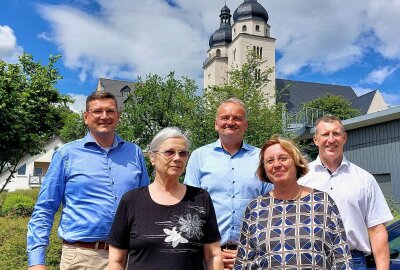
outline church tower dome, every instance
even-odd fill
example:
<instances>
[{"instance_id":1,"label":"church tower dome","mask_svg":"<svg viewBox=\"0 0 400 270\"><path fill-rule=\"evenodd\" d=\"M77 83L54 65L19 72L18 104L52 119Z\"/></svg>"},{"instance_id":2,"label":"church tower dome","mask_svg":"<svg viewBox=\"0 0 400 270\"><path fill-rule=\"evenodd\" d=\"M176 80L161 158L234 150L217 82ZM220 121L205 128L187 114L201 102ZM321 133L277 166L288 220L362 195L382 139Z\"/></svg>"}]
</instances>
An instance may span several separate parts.
<instances>
[{"instance_id":1,"label":"church tower dome","mask_svg":"<svg viewBox=\"0 0 400 270\"><path fill-rule=\"evenodd\" d=\"M244 0L244 1L234 12L233 16L233 20L234 22L251 19L255 19L262 20L266 23L268 22L269 17L267 12L263 6L255 0Z\"/></svg>"},{"instance_id":2,"label":"church tower dome","mask_svg":"<svg viewBox=\"0 0 400 270\"><path fill-rule=\"evenodd\" d=\"M232 29L230 20L231 18L230 10L226 5L221 9L220 20L220 28L213 33L209 40L209 45L211 49L211 47L228 45L231 43L232 39Z\"/></svg>"}]
</instances>

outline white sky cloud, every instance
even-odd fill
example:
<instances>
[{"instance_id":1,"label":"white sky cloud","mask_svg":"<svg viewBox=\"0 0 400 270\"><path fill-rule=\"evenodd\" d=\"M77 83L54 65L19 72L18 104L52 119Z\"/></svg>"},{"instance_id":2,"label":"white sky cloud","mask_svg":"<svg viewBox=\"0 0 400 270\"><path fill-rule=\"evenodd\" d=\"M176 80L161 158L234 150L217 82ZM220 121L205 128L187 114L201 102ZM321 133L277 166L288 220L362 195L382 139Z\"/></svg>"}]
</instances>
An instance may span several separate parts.
<instances>
[{"instance_id":1,"label":"white sky cloud","mask_svg":"<svg viewBox=\"0 0 400 270\"><path fill-rule=\"evenodd\" d=\"M70 109L75 112L77 112L79 113L84 111L86 106L86 100L87 96L80 94L69 93L68 95L70 95L72 99L76 100L73 102L75 103L69 104Z\"/></svg>"},{"instance_id":2,"label":"white sky cloud","mask_svg":"<svg viewBox=\"0 0 400 270\"><path fill-rule=\"evenodd\" d=\"M178 76L185 75L200 81L203 75L200 63L205 60L209 37L219 26L219 14L224 1L184 0L175 0L176 6L171 6L164 0L141 1L137 0L97 0L99 8L95 15L87 13L84 8L59 5L41 5L38 9L44 18L51 23L52 31L48 37L52 39L62 52L65 65L69 68L79 70L80 80L85 81L89 75L94 78L103 77L127 79L131 80L149 73L164 75L174 69ZM282 57L277 63L277 77L281 78L298 73L305 68L318 73L333 73L355 64L362 64L368 52L372 50L380 53L383 58L400 59L400 27L389 27L398 25L400 14L400 0L333 0L329 1L311 0L258 0L270 14L271 37L276 38L277 50ZM232 13L244 0L232 0L227 3Z\"/></svg>"},{"instance_id":3,"label":"white sky cloud","mask_svg":"<svg viewBox=\"0 0 400 270\"><path fill-rule=\"evenodd\" d=\"M364 80L367 83L375 83L380 84L384 82L386 78L395 72L398 68L399 67L394 67L387 66L376 69L369 73L367 76Z\"/></svg>"},{"instance_id":4,"label":"white sky cloud","mask_svg":"<svg viewBox=\"0 0 400 270\"><path fill-rule=\"evenodd\" d=\"M0 25L0 58L8 63L16 63L18 59L18 55L19 55L23 52L22 47L17 45L17 40L14 34L14 31L9 26L5 25Z\"/></svg>"}]
</instances>

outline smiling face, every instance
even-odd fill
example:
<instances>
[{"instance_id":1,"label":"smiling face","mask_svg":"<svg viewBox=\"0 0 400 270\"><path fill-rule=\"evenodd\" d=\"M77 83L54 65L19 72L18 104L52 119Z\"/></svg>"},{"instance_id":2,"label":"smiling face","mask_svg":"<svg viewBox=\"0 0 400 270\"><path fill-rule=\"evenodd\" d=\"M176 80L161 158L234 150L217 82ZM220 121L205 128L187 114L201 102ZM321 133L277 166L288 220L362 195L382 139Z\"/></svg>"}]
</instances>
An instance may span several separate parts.
<instances>
[{"instance_id":1,"label":"smiling face","mask_svg":"<svg viewBox=\"0 0 400 270\"><path fill-rule=\"evenodd\" d=\"M269 180L275 185L286 185L297 181L297 171L295 163L291 155L283 149L279 143L277 143L268 147L265 151L263 157L264 169Z\"/></svg>"},{"instance_id":2,"label":"smiling face","mask_svg":"<svg viewBox=\"0 0 400 270\"><path fill-rule=\"evenodd\" d=\"M178 181L180 176L183 174L186 164L188 160L188 156L182 157L178 152L188 152L188 146L185 140L181 138L170 138L165 140L155 152L151 153L150 158L152 164L155 168L156 176L168 179L169 178ZM167 151L172 151L176 154L169 158L165 157L164 153Z\"/></svg>"},{"instance_id":3,"label":"smiling face","mask_svg":"<svg viewBox=\"0 0 400 270\"><path fill-rule=\"evenodd\" d=\"M84 112L84 121L92 135L95 139L108 137L113 138L115 130L119 122L119 118L120 114L117 110L115 101L110 98L106 98L102 99L96 99L89 102L88 105L87 111Z\"/></svg>"},{"instance_id":4,"label":"smiling face","mask_svg":"<svg viewBox=\"0 0 400 270\"><path fill-rule=\"evenodd\" d=\"M218 109L217 116L215 122L215 129L218 133L221 140L232 138L239 140L243 140L244 134L248 126L248 122L247 122L245 109L241 105L232 102L228 102L221 105Z\"/></svg>"},{"instance_id":5,"label":"smiling face","mask_svg":"<svg viewBox=\"0 0 400 270\"><path fill-rule=\"evenodd\" d=\"M315 144L319 150L319 154L321 161L325 164L330 164L334 163L339 165L343 157L343 149L347 139L347 135L340 123L337 120L332 122L320 122L316 127L316 132L313 139Z\"/></svg>"}]
</instances>

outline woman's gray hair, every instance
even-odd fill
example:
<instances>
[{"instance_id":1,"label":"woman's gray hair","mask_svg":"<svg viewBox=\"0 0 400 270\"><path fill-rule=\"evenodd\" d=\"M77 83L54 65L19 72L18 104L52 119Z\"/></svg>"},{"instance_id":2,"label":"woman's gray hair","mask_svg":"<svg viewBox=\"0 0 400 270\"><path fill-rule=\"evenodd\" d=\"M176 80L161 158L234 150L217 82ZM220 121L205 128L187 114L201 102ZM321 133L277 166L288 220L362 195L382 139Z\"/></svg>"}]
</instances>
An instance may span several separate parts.
<instances>
[{"instance_id":1,"label":"woman's gray hair","mask_svg":"<svg viewBox=\"0 0 400 270\"><path fill-rule=\"evenodd\" d=\"M149 147L149 151L152 152L157 151L163 142L168 139L173 138L182 138L185 142L186 143L188 148L189 148L190 144L188 139L186 133L183 133L179 128L175 127L166 127L159 131L152 140L150 145Z\"/></svg>"}]
</instances>

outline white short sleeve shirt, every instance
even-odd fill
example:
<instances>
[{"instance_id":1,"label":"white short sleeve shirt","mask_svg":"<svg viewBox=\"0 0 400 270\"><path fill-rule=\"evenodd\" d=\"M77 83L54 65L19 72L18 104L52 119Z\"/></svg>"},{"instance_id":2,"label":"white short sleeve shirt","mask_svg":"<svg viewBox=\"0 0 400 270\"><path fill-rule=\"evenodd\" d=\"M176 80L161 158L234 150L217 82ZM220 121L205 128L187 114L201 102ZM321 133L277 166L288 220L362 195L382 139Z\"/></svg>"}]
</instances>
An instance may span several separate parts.
<instances>
[{"instance_id":1,"label":"white short sleeve shirt","mask_svg":"<svg viewBox=\"0 0 400 270\"><path fill-rule=\"evenodd\" d=\"M367 255L371 254L371 248L368 235L368 228L376 225L385 223L393 219L393 217L380 188L374 177L365 170L350 162L344 157L341 164L335 172L329 173L322 163L318 155L317 159L309 164L310 171L303 177L298 180L299 184L326 192L333 198L337 205L343 221L348 241L351 250L358 250L363 252Z\"/></svg>"}]
</instances>

